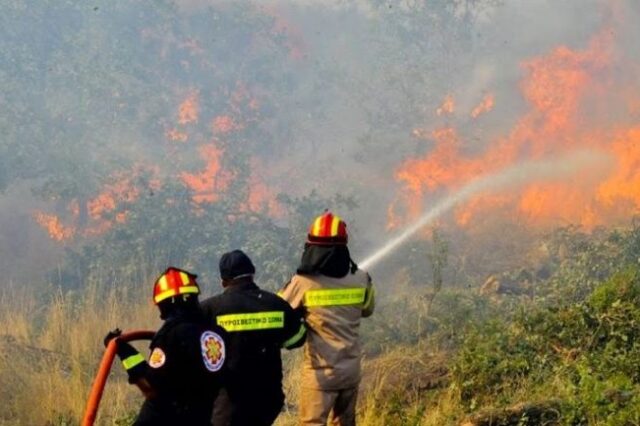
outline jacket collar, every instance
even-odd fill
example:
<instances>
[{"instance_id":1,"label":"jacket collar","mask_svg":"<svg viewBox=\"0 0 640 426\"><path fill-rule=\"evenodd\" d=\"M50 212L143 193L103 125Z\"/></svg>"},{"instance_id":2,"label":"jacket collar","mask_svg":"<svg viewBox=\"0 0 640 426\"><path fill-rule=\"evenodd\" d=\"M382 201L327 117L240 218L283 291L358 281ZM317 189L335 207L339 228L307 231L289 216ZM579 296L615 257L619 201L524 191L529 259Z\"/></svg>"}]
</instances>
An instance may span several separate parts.
<instances>
[{"instance_id":1,"label":"jacket collar","mask_svg":"<svg viewBox=\"0 0 640 426\"><path fill-rule=\"evenodd\" d=\"M240 292L260 289L251 279L246 281L240 282L233 284L229 286L224 289L223 293L231 293Z\"/></svg>"}]
</instances>

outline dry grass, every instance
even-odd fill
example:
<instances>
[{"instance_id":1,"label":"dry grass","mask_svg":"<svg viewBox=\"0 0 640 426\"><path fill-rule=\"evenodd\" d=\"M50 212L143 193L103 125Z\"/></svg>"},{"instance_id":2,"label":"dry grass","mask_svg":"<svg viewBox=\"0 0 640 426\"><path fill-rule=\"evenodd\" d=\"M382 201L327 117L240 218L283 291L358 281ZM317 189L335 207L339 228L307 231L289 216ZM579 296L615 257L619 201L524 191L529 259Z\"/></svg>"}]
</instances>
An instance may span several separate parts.
<instances>
[{"instance_id":1,"label":"dry grass","mask_svg":"<svg viewBox=\"0 0 640 426\"><path fill-rule=\"evenodd\" d=\"M79 294L51 291L45 303L35 301L32 289L8 288L0 293L0 349L0 425L62 425L77 424L82 415L89 390L103 352L102 338L108 330L117 326L126 329L156 329L159 324L156 310L148 300L134 299L122 285L122 290L113 289L105 294L91 287ZM359 424L375 426L409 425L439 426L459 423L460 414L456 393L446 389L446 354L430 352L417 346L393 349L365 363L358 409ZM119 365L115 365L104 395L97 424L112 425L136 411L143 401L136 388L127 384L125 375ZM276 422L276 426L292 426L297 424L297 404L299 396L299 377L302 349L285 353L285 375L284 386L288 404Z\"/></svg>"},{"instance_id":2,"label":"dry grass","mask_svg":"<svg viewBox=\"0 0 640 426\"><path fill-rule=\"evenodd\" d=\"M90 387L103 351L102 339L108 330L116 326L127 328L156 328L157 324L155 309L149 302L120 302L131 299L125 290L114 290L104 294L91 287L81 294L53 292L47 303L38 305L32 291L8 287L0 296L0 362L0 424L13 425L58 425L78 423L82 415ZM136 389L128 385L119 367L114 365L114 376L108 385L101 408L98 424L113 424L113 420L124 416L141 404Z\"/></svg>"},{"instance_id":3,"label":"dry grass","mask_svg":"<svg viewBox=\"0 0 640 426\"><path fill-rule=\"evenodd\" d=\"M300 374L303 356L303 349L296 349L296 350L284 352L283 357L284 372L283 387L286 398L284 410L275 422L275 426L292 426L297 425L297 411L300 392Z\"/></svg>"},{"instance_id":4,"label":"dry grass","mask_svg":"<svg viewBox=\"0 0 640 426\"><path fill-rule=\"evenodd\" d=\"M420 345L410 347L397 347L373 359L366 361L363 367L364 373L358 409L359 424L375 426L409 425L422 426L439 426L459 424L461 416L459 400L456 392L448 387L448 373L447 368L448 354L443 352L432 352Z\"/></svg>"},{"instance_id":5,"label":"dry grass","mask_svg":"<svg viewBox=\"0 0 640 426\"><path fill-rule=\"evenodd\" d=\"M419 426L442 426L458 424L463 415L461 411L457 392L448 388L448 374L446 369L447 353L431 353L424 348L416 346L395 348L373 359L365 361L358 405L358 424L368 426L414 425ZM287 397L287 405L285 410L277 420L276 426L297 426L297 405L300 389L299 373L302 359L302 350L288 354L285 358L285 375L284 386Z\"/></svg>"}]
</instances>

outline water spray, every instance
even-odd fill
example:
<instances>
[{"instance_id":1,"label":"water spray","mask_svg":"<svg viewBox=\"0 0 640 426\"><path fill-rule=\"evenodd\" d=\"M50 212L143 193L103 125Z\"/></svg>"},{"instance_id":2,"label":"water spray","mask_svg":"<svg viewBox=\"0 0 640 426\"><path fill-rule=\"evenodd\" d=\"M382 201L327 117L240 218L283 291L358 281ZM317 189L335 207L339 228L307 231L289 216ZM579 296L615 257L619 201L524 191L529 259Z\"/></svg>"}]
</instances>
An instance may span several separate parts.
<instances>
[{"instance_id":1,"label":"water spray","mask_svg":"<svg viewBox=\"0 0 640 426\"><path fill-rule=\"evenodd\" d=\"M367 269L371 267L412 237L416 232L456 206L481 193L502 189L519 186L534 180L546 180L562 178L572 175L583 168L605 165L609 163L610 159L608 155L600 152L581 150L555 159L523 162L502 170L497 173L481 177L468 183L456 192L437 202L435 206L426 212L397 236L393 238L359 264L362 269Z\"/></svg>"}]
</instances>

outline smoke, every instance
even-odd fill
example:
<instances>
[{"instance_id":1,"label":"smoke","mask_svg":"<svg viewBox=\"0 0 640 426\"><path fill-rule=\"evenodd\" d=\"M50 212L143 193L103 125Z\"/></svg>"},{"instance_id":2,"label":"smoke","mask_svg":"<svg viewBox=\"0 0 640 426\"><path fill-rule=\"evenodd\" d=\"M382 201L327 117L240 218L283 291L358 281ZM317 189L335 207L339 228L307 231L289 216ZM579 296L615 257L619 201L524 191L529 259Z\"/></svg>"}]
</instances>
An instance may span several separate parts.
<instances>
[{"instance_id":1,"label":"smoke","mask_svg":"<svg viewBox=\"0 0 640 426\"><path fill-rule=\"evenodd\" d=\"M572 176L578 171L585 169L593 170L610 168L613 162L607 153L591 151L578 151L559 158L549 160L524 162L508 168L492 175L480 177L465 185L454 193L439 201L398 235L361 262L360 267L367 269L374 266L380 261L412 237L424 227L430 224L456 206L480 194L498 190L513 189L526 183L550 180L554 181Z\"/></svg>"},{"instance_id":2,"label":"smoke","mask_svg":"<svg viewBox=\"0 0 640 426\"><path fill-rule=\"evenodd\" d=\"M242 2L202 0L122 2L99 5L48 5L32 0L23 11L7 4L0 7L8 32L2 43L9 59L0 64L0 80L7 89L0 102L7 113L0 121L3 138L0 149L11 168L0 172L10 187L0 198L2 261L17 278L33 263L46 270L56 266L63 251L127 222L127 208L150 200L164 181L197 193L179 200L205 210L225 201L225 192L247 192L245 204L236 210L270 215L285 224L276 195L353 198L358 206L339 213L348 220L354 257L368 253L423 215L425 205L439 205L427 217L461 233L497 208L477 193L499 198L498 209L532 227L584 221L571 208L546 217L543 210L556 199L548 194L574 195L570 188L557 189L574 170L595 177L593 153L564 158L565 152L605 152L622 172L612 181L574 184L580 191L571 203L593 209L594 225L620 221L636 210L634 162L620 163L636 136L629 128L640 120L640 95L636 87L640 71L637 2L592 0L475 2L286 0ZM575 92L535 95L526 84L576 77ZM75 241L53 242L35 218L57 217L57 224L74 230ZM609 57L604 61L589 44L600 34L610 34ZM250 176L236 176L233 167L243 161L250 165ZM544 66L530 66L536 60L552 62L550 77L544 80ZM451 112L437 114L447 96L452 100ZM15 229L31 237L18 244L12 236ZM549 116L565 114L569 117L557 127ZM498 155L498 146L515 147L509 155ZM42 251L34 247L57 247L57 255ZM40 203L33 202L31 192L16 189L29 185ZM420 163L429 166L413 177L409 174L418 170ZM597 209L607 203L606 213Z\"/></svg>"}]
</instances>

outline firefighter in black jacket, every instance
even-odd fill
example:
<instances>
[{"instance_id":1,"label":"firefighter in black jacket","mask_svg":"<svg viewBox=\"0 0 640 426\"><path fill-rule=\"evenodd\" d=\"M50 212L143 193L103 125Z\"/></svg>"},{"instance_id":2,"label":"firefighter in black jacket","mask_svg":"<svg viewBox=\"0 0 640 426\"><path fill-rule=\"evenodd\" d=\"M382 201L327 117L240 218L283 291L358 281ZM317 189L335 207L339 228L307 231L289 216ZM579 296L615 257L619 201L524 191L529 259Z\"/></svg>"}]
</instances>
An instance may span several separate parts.
<instances>
[{"instance_id":1,"label":"firefighter in black jacket","mask_svg":"<svg viewBox=\"0 0 640 426\"><path fill-rule=\"evenodd\" d=\"M154 301L160 311L160 317L166 321L155 335L150 345L151 352L148 361L131 345L122 341L117 342L117 353L129 377L129 382L138 386L146 398L134 424L138 426L177 426L181 425L210 426L213 402L222 382L222 371L226 360L225 331L205 320L200 310L197 297L199 290L195 275L171 266L159 277L154 286ZM116 338L121 333L117 328L106 336L104 341L105 347L112 338Z\"/></svg>"},{"instance_id":2,"label":"firefighter in black jacket","mask_svg":"<svg viewBox=\"0 0 640 426\"><path fill-rule=\"evenodd\" d=\"M293 310L289 304L273 293L261 290L253 281L255 268L248 256L239 249L222 255L219 266L222 280L223 293L203 301L201 306L206 318L227 330L227 379L214 404L213 424L217 426L254 426L271 425L279 414L284 403L284 395L282 389L282 364L280 351L282 347L289 349L301 346L305 342L306 330L301 315Z\"/></svg>"}]
</instances>

